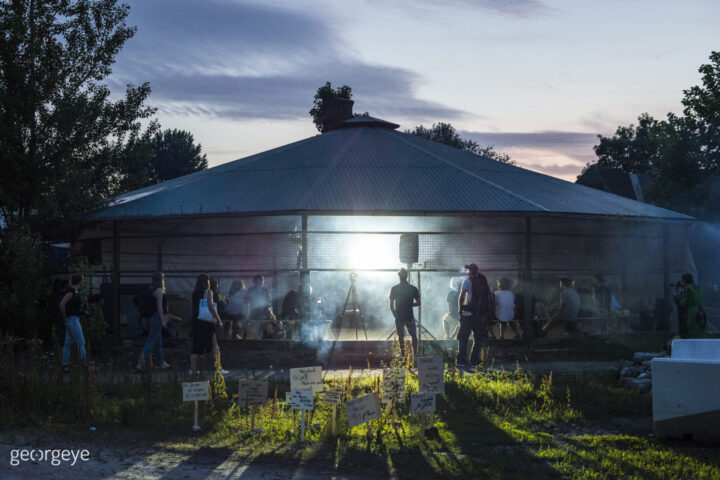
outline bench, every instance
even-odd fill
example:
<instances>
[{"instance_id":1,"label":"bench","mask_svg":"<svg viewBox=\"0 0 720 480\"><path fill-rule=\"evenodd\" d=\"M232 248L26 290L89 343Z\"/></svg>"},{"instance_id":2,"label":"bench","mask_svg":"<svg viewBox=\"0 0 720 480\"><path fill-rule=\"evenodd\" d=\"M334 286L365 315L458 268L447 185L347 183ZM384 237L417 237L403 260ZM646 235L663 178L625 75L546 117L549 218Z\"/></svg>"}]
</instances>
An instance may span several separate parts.
<instances>
[{"instance_id":1,"label":"bench","mask_svg":"<svg viewBox=\"0 0 720 480\"><path fill-rule=\"evenodd\" d=\"M656 358L651 361L652 380L653 428L658 438L708 439L712 440L720 438L720 339L679 339L672 342L672 355L668 358Z\"/></svg>"}]
</instances>

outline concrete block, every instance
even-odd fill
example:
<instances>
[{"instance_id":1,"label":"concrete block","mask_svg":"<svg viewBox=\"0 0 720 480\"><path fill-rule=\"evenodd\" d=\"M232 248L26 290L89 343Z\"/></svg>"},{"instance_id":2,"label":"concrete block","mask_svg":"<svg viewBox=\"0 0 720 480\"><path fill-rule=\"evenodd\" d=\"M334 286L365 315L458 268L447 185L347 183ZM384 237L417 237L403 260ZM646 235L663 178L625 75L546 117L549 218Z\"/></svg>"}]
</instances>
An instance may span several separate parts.
<instances>
[{"instance_id":1,"label":"concrete block","mask_svg":"<svg viewBox=\"0 0 720 480\"><path fill-rule=\"evenodd\" d=\"M635 366L629 366L624 368L623 368L620 373L621 377L636 377L641 374L644 370L642 368Z\"/></svg>"}]
</instances>

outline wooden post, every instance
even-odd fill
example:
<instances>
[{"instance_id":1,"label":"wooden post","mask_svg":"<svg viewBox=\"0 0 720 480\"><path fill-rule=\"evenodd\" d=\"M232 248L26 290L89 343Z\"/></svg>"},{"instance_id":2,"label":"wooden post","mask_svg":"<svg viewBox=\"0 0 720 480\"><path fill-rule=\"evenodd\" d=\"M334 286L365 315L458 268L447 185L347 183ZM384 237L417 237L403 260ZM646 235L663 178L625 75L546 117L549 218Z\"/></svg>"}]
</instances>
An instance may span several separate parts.
<instances>
[{"instance_id":1,"label":"wooden post","mask_svg":"<svg viewBox=\"0 0 720 480\"><path fill-rule=\"evenodd\" d=\"M335 435L336 433L336 407L338 407L334 404L333 403L332 410L332 435Z\"/></svg>"},{"instance_id":2,"label":"wooden post","mask_svg":"<svg viewBox=\"0 0 720 480\"><path fill-rule=\"evenodd\" d=\"M196 399L194 402L194 421L193 430L196 431L200 430L200 428L198 424L198 402Z\"/></svg>"},{"instance_id":3,"label":"wooden post","mask_svg":"<svg viewBox=\"0 0 720 480\"><path fill-rule=\"evenodd\" d=\"M301 442L305 442L305 410L301 410L301 439L300 437Z\"/></svg>"},{"instance_id":4,"label":"wooden post","mask_svg":"<svg viewBox=\"0 0 720 480\"><path fill-rule=\"evenodd\" d=\"M297 411L293 409L293 416L292 433L293 437L294 437L296 429L296 413Z\"/></svg>"},{"instance_id":5,"label":"wooden post","mask_svg":"<svg viewBox=\"0 0 720 480\"><path fill-rule=\"evenodd\" d=\"M119 232L119 221L113 221L113 257L112 290L112 322L113 334L117 340L120 336L120 325L119 321L120 317L120 265Z\"/></svg>"},{"instance_id":6,"label":"wooden post","mask_svg":"<svg viewBox=\"0 0 720 480\"><path fill-rule=\"evenodd\" d=\"M523 331L524 339L528 347L532 349L533 345L533 320L532 316L534 304L533 299L532 253L532 240L531 217L523 217L524 233L523 260L523 309L524 313L523 324Z\"/></svg>"},{"instance_id":7,"label":"wooden post","mask_svg":"<svg viewBox=\"0 0 720 480\"><path fill-rule=\"evenodd\" d=\"M367 432L367 436L368 442L372 442L372 438L371 425L369 421L367 423L366 421Z\"/></svg>"}]
</instances>

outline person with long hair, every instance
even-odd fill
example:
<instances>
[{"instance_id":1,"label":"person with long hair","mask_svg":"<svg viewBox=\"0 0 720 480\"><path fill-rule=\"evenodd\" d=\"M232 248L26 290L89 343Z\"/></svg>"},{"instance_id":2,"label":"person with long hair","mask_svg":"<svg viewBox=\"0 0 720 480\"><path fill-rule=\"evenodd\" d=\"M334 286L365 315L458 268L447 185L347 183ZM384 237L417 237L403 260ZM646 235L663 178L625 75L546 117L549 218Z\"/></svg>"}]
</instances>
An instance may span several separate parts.
<instances>
[{"instance_id":1,"label":"person with long hair","mask_svg":"<svg viewBox=\"0 0 720 480\"><path fill-rule=\"evenodd\" d=\"M200 373L197 367L197 361L199 356L203 356L210 352L219 362L219 353L215 338L215 326L223 324L217 312L213 298L213 294L210 288L210 277L203 273L197 277L195 288L192 295L193 317L193 346L190 358L190 369L189 374L191 375ZM205 300L207 307L211 314L212 320L208 320L200 318L200 308L201 300ZM227 373L227 371L221 370L221 373Z\"/></svg>"},{"instance_id":2,"label":"person with long hair","mask_svg":"<svg viewBox=\"0 0 720 480\"><path fill-rule=\"evenodd\" d=\"M69 372L69 363L70 349L73 342L79 346L81 361L86 365L87 359L84 336L80 322L79 317L83 315L83 302L79 292L83 282L83 276L80 274L74 274L71 278L70 286L61 300L59 305L59 309L65 326L65 338L62 353L62 364L64 372Z\"/></svg>"},{"instance_id":3,"label":"person with long hair","mask_svg":"<svg viewBox=\"0 0 720 480\"><path fill-rule=\"evenodd\" d=\"M140 372L143 366L144 360L154 353L161 368L166 369L171 366L165 361L163 349L162 336L162 329L166 327L170 316L166 313L167 307L167 302L165 296L165 290L164 277L163 273L158 271L153 274L151 283L148 287L141 300L147 307L149 315L147 315L148 337L139 357L135 370Z\"/></svg>"}]
</instances>

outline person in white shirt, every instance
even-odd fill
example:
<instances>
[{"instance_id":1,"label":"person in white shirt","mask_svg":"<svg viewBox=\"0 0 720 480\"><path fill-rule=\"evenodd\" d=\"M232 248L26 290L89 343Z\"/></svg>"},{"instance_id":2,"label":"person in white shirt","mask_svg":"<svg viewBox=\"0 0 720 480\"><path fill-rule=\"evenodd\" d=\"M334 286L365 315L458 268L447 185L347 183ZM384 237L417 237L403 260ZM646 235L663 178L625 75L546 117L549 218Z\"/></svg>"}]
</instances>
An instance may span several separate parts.
<instances>
[{"instance_id":1,"label":"person in white shirt","mask_svg":"<svg viewBox=\"0 0 720 480\"><path fill-rule=\"evenodd\" d=\"M505 328L509 325L515 334L515 338L519 338L518 323L514 318L514 294L511 290L512 286L512 280L502 277L497 280L498 290L494 292L495 298L495 305L496 309L495 314L496 318L500 321L500 339L504 339Z\"/></svg>"}]
</instances>

